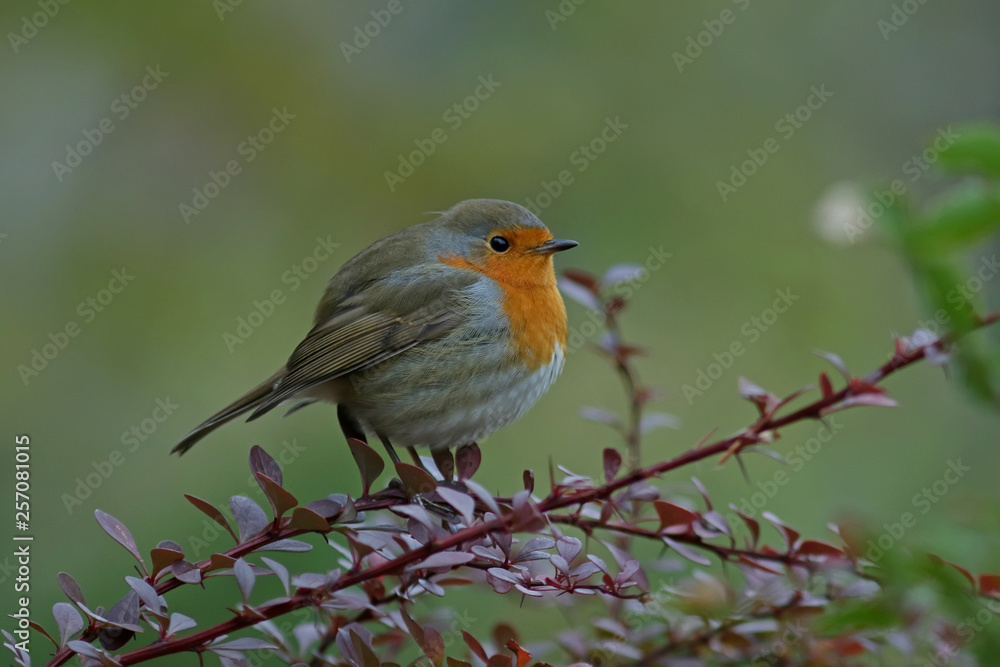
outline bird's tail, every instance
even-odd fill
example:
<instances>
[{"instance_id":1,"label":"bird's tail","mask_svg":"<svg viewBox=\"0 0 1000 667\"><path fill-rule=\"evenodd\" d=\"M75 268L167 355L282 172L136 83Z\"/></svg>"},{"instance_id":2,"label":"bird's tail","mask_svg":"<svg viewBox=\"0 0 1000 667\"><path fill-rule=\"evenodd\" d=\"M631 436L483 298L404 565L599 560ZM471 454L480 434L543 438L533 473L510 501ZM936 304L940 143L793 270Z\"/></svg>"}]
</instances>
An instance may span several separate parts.
<instances>
[{"instance_id":1,"label":"bird's tail","mask_svg":"<svg viewBox=\"0 0 1000 667\"><path fill-rule=\"evenodd\" d=\"M198 426L170 451L182 455L208 434L224 424L243 414L256 408L271 394L274 384L285 374L283 369L238 399L215 414Z\"/></svg>"}]
</instances>

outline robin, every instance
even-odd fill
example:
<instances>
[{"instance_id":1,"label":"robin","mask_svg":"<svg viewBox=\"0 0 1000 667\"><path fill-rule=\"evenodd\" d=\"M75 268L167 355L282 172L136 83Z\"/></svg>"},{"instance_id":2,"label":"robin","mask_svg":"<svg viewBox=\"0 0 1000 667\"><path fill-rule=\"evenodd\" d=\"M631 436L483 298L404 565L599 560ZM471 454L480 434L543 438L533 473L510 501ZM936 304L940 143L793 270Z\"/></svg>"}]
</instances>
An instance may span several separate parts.
<instances>
[{"instance_id":1,"label":"robin","mask_svg":"<svg viewBox=\"0 0 1000 667\"><path fill-rule=\"evenodd\" d=\"M318 401L335 402L344 435L364 440L366 431L381 439L393 461L399 461L391 443L407 447L416 459L416 446L436 450L471 444L520 418L552 384L563 367L567 337L566 309L557 287L552 254L578 246L575 241L555 239L543 223L525 207L507 201L482 199L464 201L432 221L407 228L377 241L347 262L331 279L317 309L313 327L278 372L197 427L171 451L182 454L218 427L247 412L251 422L284 402L293 404L287 414Z\"/></svg>"}]
</instances>

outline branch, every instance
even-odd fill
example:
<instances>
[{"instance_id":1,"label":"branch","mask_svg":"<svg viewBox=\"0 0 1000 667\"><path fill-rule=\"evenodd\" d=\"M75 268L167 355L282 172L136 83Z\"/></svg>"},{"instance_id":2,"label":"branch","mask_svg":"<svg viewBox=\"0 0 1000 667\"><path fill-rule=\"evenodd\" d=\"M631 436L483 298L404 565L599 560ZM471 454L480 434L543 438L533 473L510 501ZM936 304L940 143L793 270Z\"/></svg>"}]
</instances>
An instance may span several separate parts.
<instances>
[{"instance_id":1,"label":"branch","mask_svg":"<svg viewBox=\"0 0 1000 667\"><path fill-rule=\"evenodd\" d=\"M189 636L154 643L116 657L118 664L125 666L188 650L200 651L220 637L308 606L320 605L335 592L385 576L399 573L433 555L483 539L492 534L537 530L546 517L554 522L574 525L586 531L602 529L661 540L664 534L623 525L598 522L573 515L552 515L557 510L582 507L589 503L609 500L616 492L682 467L718 455L727 458L760 441L763 434L776 431L799 421L819 419L848 400L880 393L874 388L886 377L925 358L928 352L945 348L954 338L950 336L913 349L898 348L890 360L860 380L854 378L838 392L825 387L820 398L786 415L777 416L778 411L802 392L797 392L783 401L757 405L762 413L755 423L734 436L692 449L672 459L632 471L601 486L584 488L558 485L541 501L533 504L526 490L514 497L512 510L502 515L464 527L443 538L431 540L394 558L382 561L366 569L352 569L334 582L319 588L299 588L291 597L269 605L240 611L235 617ZM226 552L226 556L238 558L279 540L317 531L313 529L289 529L278 520L267 531ZM791 564L807 564L791 554L771 554L712 545L699 540L697 546L708 549L723 558L764 558ZM374 496L358 500L355 504L358 510L371 511L410 503L407 498ZM49 663L50 667L61 665L75 652L63 646ZM160 595L184 583L175 578L156 583L156 590ZM994 313L977 322L976 329L998 322L1000 313ZM204 574L211 568L211 560L197 564ZM679 541L695 542L682 536L669 535ZM88 629L81 638L92 640Z\"/></svg>"}]
</instances>

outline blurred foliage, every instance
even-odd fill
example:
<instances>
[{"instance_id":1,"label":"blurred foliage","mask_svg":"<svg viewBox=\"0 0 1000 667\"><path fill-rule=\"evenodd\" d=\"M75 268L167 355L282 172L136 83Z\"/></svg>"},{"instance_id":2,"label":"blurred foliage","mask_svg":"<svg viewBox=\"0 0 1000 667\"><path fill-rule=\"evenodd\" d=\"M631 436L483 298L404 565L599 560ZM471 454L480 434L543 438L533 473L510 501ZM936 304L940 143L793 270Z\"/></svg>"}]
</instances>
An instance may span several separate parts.
<instances>
[{"instance_id":1,"label":"blurred foliage","mask_svg":"<svg viewBox=\"0 0 1000 667\"><path fill-rule=\"evenodd\" d=\"M982 292L984 285L1000 271L996 256L982 260L977 267L965 259L971 251L996 238L1000 230L1000 129L996 125L957 126L954 139L942 150L930 145L924 155L933 154L932 162L943 171L966 176L966 180L947 191L921 209L903 197L896 198L885 212L886 228L891 239L907 259L937 331L952 331L961 336L976 327L984 314ZM1000 407L1000 354L996 349L988 350L979 337L962 337L957 343L956 367L973 394ZM880 191L873 197L871 205L885 205L881 197L888 191Z\"/></svg>"}]
</instances>

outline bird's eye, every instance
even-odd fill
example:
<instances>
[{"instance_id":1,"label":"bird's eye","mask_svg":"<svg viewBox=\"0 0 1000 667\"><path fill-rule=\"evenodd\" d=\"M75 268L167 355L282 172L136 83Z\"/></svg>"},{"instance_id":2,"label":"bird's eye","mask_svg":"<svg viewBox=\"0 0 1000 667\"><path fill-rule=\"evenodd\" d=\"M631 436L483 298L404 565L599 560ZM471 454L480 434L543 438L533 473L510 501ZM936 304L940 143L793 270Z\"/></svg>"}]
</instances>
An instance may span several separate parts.
<instances>
[{"instance_id":1,"label":"bird's eye","mask_svg":"<svg viewBox=\"0 0 1000 667\"><path fill-rule=\"evenodd\" d=\"M506 252L510 248L510 244L509 240L501 236L494 236L489 241L490 248L498 253Z\"/></svg>"}]
</instances>

